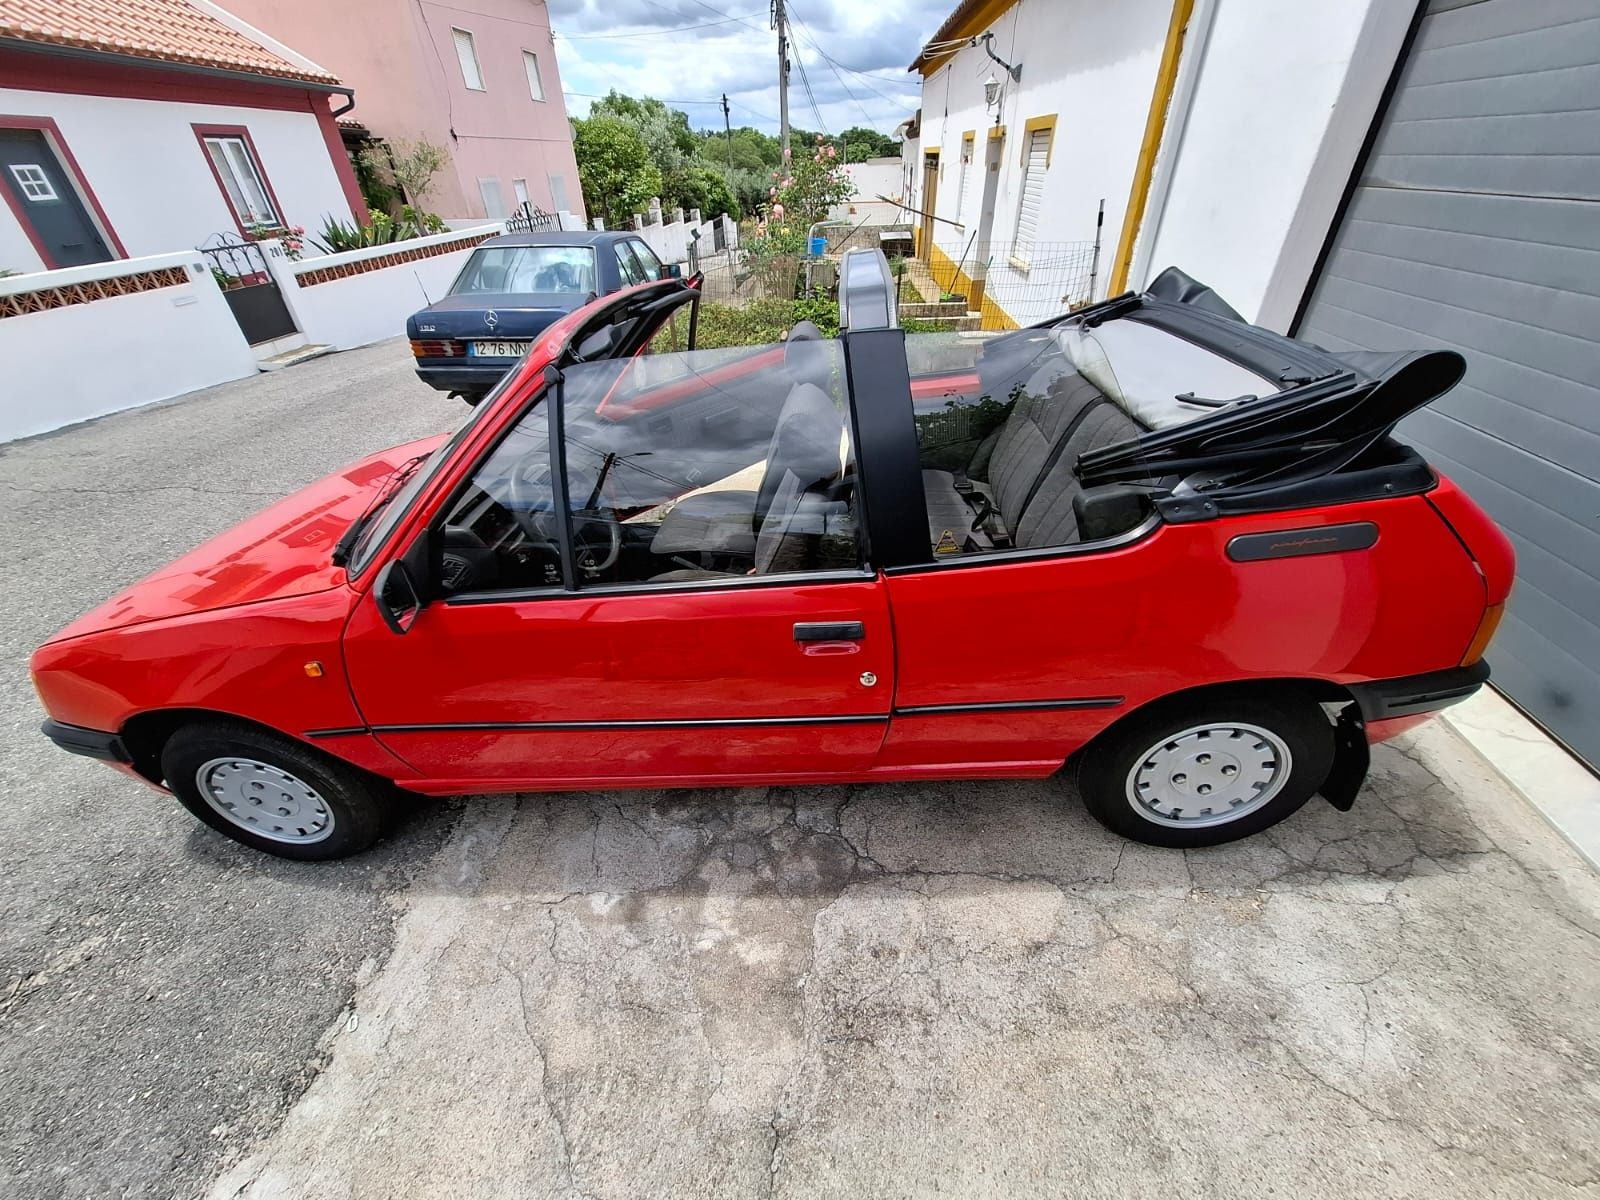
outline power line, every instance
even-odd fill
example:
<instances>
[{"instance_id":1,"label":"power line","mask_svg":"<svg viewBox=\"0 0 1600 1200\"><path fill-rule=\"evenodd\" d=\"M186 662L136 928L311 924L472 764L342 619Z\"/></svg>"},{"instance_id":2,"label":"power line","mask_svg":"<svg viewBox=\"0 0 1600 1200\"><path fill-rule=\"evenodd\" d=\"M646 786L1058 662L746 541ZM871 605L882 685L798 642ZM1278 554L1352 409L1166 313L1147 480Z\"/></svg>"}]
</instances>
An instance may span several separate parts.
<instances>
[{"instance_id":1,"label":"power line","mask_svg":"<svg viewBox=\"0 0 1600 1200\"><path fill-rule=\"evenodd\" d=\"M794 61L799 70L800 79L810 107L818 123L819 127L824 134L831 137L831 134L822 115L809 81L803 60L800 56L796 55Z\"/></svg>"},{"instance_id":2,"label":"power line","mask_svg":"<svg viewBox=\"0 0 1600 1200\"><path fill-rule=\"evenodd\" d=\"M796 28L800 30L808 42L824 59L845 93L860 111L870 127L874 119L861 102L849 88L833 61L822 51L815 38L801 20L791 3L791 14Z\"/></svg>"},{"instance_id":3,"label":"power line","mask_svg":"<svg viewBox=\"0 0 1600 1200\"><path fill-rule=\"evenodd\" d=\"M665 104L674 105L712 105L720 107L721 99L694 99L647 96L643 99L656 99ZM777 119L770 115L756 110L736 99L729 97L729 103L744 110L761 120L772 122ZM607 95L580 92L563 89L563 95L598 100L608 99Z\"/></svg>"},{"instance_id":4,"label":"power line","mask_svg":"<svg viewBox=\"0 0 1600 1200\"><path fill-rule=\"evenodd\" d=\"M881 82L890 82L840 63L825 51L817 40L803 24L796 15L794 19L796 25L802 29L808 42L832 69L841 86L866 116L870 125L872 118L850 90L839 73L840 69L866 79L877 79ZM881 92L868 82L867 89L889 103L903 107L909 103L910 97L893 97ZM921 82L904 81L901 85L921 89Z\"/></svg>"},{"instance_id":5,"label":"power line","mask_svg":"<svg viewBox=\"0 0 1600 1200\"><path fill-rule=\"evenodd\" d=\"M662 36L723 25L743 21L738 17L729 17L720 20L666 29L653 29L627 33L619 33L576 35L552 32L552 36L561 40L598 40L623 39Z\"/></svg>"}]
</instances>

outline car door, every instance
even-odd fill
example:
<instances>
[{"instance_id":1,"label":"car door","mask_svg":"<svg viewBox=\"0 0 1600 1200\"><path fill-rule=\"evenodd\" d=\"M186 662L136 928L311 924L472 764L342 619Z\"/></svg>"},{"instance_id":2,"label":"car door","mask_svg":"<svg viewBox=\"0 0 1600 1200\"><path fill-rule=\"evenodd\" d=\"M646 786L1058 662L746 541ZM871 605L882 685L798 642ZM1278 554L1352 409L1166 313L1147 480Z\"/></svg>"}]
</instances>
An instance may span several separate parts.
<instances>
[{"instance_id":1,"label":"car door","mask_svg":"<svg viewBox=\"0 0 1600 1200\"><path fill-rule=\"evenodd\" d=\"M836 343L812 343L803 386L789 369L774 369L773 346L650 356L571 366L472 467L422 535L435 538L441 597L420 610L403 635L387 626L374 596L358 605L345 639L353 691L366 722L391 750L424 775L430 788L659 785L852 778L869 771L884 736L895 681L892 631L883 583L864 567L855 528L851 441ZM768 403L719 407L718 395L771 392Z\"/></svg>"}]
</instances>

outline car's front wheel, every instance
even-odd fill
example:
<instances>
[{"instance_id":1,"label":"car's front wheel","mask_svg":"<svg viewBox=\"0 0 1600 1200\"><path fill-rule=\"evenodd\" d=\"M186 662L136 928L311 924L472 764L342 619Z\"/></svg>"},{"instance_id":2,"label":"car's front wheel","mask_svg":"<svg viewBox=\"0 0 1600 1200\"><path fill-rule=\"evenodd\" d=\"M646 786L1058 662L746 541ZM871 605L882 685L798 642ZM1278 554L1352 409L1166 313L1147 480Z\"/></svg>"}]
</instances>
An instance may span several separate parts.
<instances>
[{"instance_id":1,"label":"car's front wheel","mask_svg":"<svg viewBox=\"0 0 1600 1200\"><path fill-rule=\"evenodd\" d=\"M246 845L280 857L301 860L325 860L343 857L366 849L384 834L392 808L380 785L353 768L279 735L240 722L216 721L185 726L173 734L162 751L161 764L166 783L189 811L214 829Z\"/></svg>"},{"instance_id":2,"label":"car's front wheel","mask_svg":"<svg viewBox=\"0 0 1600 1200\"><path fill-rule=\"evenodd\" d=\"M1300 691L1281 690L1270 693L1232 692L1161 702L1117 725L1082 750L1075 761L1078 787L1091 814L1113 831L1146 844L1183 848L1215 845L1254 834L1288 817L1306 803L1326 781L1335 755L1334 729L1318 702Z\"/></svg>"}]
</instances>

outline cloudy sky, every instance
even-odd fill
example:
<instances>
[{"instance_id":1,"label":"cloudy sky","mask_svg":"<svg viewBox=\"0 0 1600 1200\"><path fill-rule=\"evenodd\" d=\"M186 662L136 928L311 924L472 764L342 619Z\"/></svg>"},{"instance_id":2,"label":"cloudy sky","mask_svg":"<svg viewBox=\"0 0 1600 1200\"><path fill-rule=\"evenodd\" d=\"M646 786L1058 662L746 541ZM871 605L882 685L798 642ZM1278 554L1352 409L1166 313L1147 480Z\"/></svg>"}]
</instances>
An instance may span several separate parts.
<instances>
[{"instance_id":1,"label":"cloudy sky","mask_svg":"<svg viewBox=\"0 0 1600 1200\"><path fill-rule=\"evenodd\" d=\"M569 112L581 117L592 100L613 88L630 94L655 96L686 112L695 127L721 128L720 94L728 93L734 126L747 124L775 134L778 114L776 36L770 26L768 0L548 0ZM802 77L802 68L823 127L831 133L862 124L887 133L914 113L918 102L917 77L905 69L954 6L958 0L787 0L791 30L790 118L795 126L814 129L820 123Z\"/></svg>"}]
</instances>

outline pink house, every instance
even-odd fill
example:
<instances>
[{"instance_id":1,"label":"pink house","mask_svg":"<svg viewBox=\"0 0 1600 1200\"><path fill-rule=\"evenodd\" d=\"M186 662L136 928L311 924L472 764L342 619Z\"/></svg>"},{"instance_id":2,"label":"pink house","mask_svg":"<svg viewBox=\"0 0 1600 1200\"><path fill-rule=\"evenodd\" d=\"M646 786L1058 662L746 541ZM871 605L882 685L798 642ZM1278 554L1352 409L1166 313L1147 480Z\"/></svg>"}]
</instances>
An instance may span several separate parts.
<instances>
[{"instance_id":1,"label":"pink house","mask_svg":"<svg viewBox=\"0 0 1600 1200\"><path fill-rule=\"evenodd\" d=\"M426 206L448 218L501 218L525 200L545 210L583 212L583 202L545 0L475 0L470 6L406 0L227 0L229 9L260 30L290 43L354 88L359 102L351 116L379 139L425 139L449 150L453 166L435 178Z\"/></svg>"}]
</instances>

